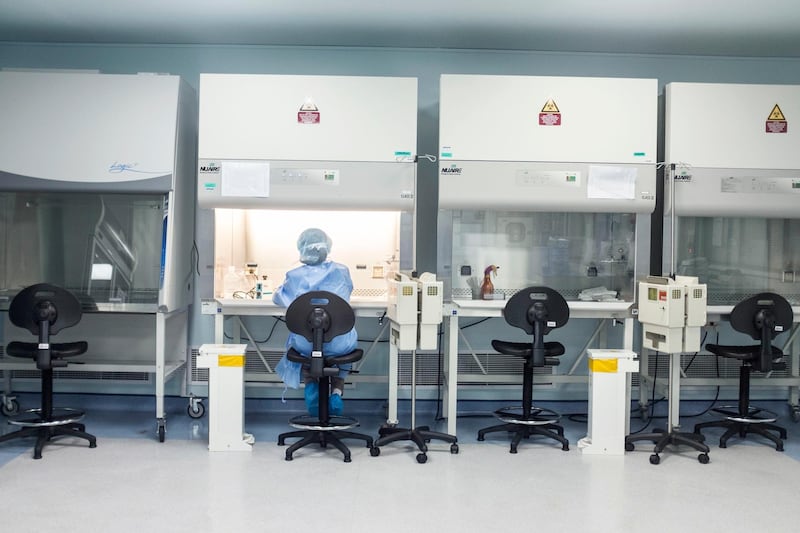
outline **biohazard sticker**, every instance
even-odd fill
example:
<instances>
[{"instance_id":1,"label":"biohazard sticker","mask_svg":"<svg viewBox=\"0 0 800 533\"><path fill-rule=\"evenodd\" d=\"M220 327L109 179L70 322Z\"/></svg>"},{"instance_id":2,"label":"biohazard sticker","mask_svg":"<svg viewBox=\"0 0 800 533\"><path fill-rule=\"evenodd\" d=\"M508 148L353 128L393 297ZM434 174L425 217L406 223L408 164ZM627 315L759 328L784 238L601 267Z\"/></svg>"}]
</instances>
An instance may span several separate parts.
<instances>
[{"instance_id":1,"label":"biohazard sticker","mask_svg":"<svg viewBox=\"0 0 800 533\"><path fill-rule=\"evenodd\" d=\"M300 108L297 114L297 122L300 124L319 124L320 122L321 115L317 107L309 97Z\"/></svg>"},{"instance_id":2,"label":"biohazard sticker","mask_svg":"<svg viewBox=\"0 0 800 533\"><path fill-rule=\"evenodd\" d=\"M540 113L539 114L539 125L546 126L561 126L561 114L554 100L552 98L547 100Z\"/></svg>"},{"instance_id":3,"label":"biohazard sticker","mask_svg":"<svg viewBox=\"0 0 800 533\"><path fill-rule=\"evenodd\" d=\"M765 133L787 133L788 129L788 123L778 104L776 104L769 115L765 125Z\"/></svg>"}]
</instances>

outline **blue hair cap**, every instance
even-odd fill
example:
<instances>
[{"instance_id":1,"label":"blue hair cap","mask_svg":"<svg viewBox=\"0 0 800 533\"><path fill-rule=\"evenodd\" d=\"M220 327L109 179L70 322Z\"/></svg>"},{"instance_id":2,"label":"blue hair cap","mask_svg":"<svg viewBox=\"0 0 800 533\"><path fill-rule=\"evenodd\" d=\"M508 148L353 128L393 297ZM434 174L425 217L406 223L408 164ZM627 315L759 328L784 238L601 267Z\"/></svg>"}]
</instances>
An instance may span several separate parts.
<instances>
[{"instance_id":1,"label":"blue hair cap","mask_svg":"<svg viewBox=\"0 0 800 533\"><path fill-rule=\"evenodd\" d=\"M331 246L331 239L323 230L316 228L308 228L301 233L297 242L297 247L300 254L300 261L305 264L310 265L316 265L325 261L330 250Z\"/></svg>"}]
</instances>

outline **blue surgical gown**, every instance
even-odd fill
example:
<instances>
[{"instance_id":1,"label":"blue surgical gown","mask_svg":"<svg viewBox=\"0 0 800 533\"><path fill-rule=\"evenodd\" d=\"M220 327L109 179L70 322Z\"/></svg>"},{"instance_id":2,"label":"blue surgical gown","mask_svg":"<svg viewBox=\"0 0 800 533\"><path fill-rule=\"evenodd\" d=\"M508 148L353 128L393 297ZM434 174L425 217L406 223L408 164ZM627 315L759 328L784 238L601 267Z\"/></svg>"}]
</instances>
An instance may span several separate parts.
<instances>
[{"instance_id":1,"label":"blue surgical gown","mask_svg":"<svg viewBox=\"0 0 800 533\"><path fill-rule=\"evenodd\" d=\"M287 272L284 283L273 292L273 302L283 307L287 307L299 296L311 291L323 290L331 292L349 302L353 287L352 279L346 266L332 261L327 261L316 265L302 265ZM325 356L335 356L349 353L357 347L357 335L355 327L348 332L337 336L322 345ZM275 370L288 387L297 388L299 384L301 364L289 361L284 355ZM290 333L285 347L292 348L304 355L311 355L312 343L299 334ZM339 377L344 378L351 365L345 365L348 367L340 369Z\"/></svg>"}]
</instances>

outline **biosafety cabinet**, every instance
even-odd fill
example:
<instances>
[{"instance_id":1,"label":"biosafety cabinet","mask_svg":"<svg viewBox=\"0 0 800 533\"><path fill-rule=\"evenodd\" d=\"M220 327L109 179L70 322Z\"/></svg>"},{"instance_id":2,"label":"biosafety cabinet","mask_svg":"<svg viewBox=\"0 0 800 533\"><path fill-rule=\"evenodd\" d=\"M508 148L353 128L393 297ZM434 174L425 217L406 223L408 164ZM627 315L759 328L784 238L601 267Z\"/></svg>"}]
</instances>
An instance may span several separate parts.
<instances>
[{"instance_id":1,"label":"biosafety cabinet","mask_svg":"<svg viewBox=\"0 0 800 533\"><path fill-rule=\"evenodd\" d=\"M657 82L650 79L460 75L442 75L440 91L439 252L439 277L446 282L445 293L455 299L479 299L484 271L493 264L500 267L492 278L495 298L505 298L527 285L545 285L560 291L568 299L633 301L635 271L647 272L647 246L637 246L637 235L648 235L649 215L654 210L656 179Z\"/></svg>"},{"instance_id":2,"label":"biosafety cabinet","mask_svg":"<svg viewBox=\"0 0 800 533\"><path fill-rule=\"evenodd\" d=\"M455 385L476 397L501 395L510 390L516 399L520 378L519 359L495 353L488 340L500 336L480 329L483 319L501 317L505 302L520 289L531 286L546 286L560 292L570 305L570 321L560 339L567 351L559 367L536 368L537 397L557 388L551 399L585 399L588 380L584 355L589 347L632 348L633 329L630 309L635 297L635 279L648 270L649 219L655 205L656 181L657 81L649 79L463 75L440 76L438 277L445 283L445 385L448 413L455 412ZM482 385L467 390L468 383ZM504 327L495 320L497 331Z\"/></svg>"},{"instance_id":3,"label":"biosafety cabinet","mask_svg":"<svg viewBox=\"0 0 800 533\"><path fill-rule=\"evenodd\" d=\"M780 293L796 306L800 304L800 142L800 85L671 83L666 86L665 153L670 179L666 180L664 272L695 276L708 285L708 305L734 305L749 295L768 290Z\"/></svg>"},{"instance_id":4,"label":"biosafety cabinet","mask_svg":"<svg viewBox=\"0 0 800 533\"><path fill-rule=\"evenodd\" d=\"M664 241L662 273L695 277L707 287L707 317L712 329L704 328L703 332L723 344L749 344L753 340L731 330L726 318L735 304L759 292L768 291L782 294L793 306L797 323L800 310L800 208L800 158L798 130L800 113L800 85L786 85L701 83L670 83L665 86L665 126ZM705 386L729 387L720 394L736 394L740 362L699 352L683 355L680 387ZM800 383L798 331L796 323L783 345L786 368L753 377L752 386L788 389L794 420L800 419ZM648 383L651 376L662 375L668 367L661 354L651 358L645 350L642 355L640 382ZM640 386L640 405L647 406L649 391ZM767 393L775 399L775 391Z\"/></svg>"},{"instance_id":5,"label":"biosafety cabinet","mask_svg":"<svg viewBox=\"0 0 800 533\"><path fill-rule=\"evenodd\" d=\"M296 243L299 233L310 226L327 231L333 243L329 258L348 266L354 283L353 307L364 303L385 308L390 273L413 268L417 124L417 78L389 77L219 74L209 73L200 75L199 162L197 184L199 207L214 209L214 298L222 315L268 315L277 311L271 308L272 290L282 282L287 271L299 265ZM284 350L283 337L266 343L250 342L248 380L277 381L271 370ZM245 321L233 319L233 327L247 329Z\"/></svg>"},{"instance_id":6,"label":"biosafety cabinet","mask_svg":"<svg viewBox=\"0 0 800 533\"><path fill-rule=\"evenodd\" d=\"M177 76L149 74L115 75L81 72L27 72L2 71L0 77L0 197L0 306L5 311L16 293L33 283L48 282L65 287L80 297L84 312L81 323L59 335L59 341L88 340L89 349L79 362L56 372L59 390L88 391L105 380L113 382L113 392L136 392L155 388L159 438L164 439L165 425L163 401L165 382L186 365L188 309L193 297L195 264L194 233L197 111L194 91ZM36 377L29 362L2 356L0 365L5 381L4 409L13 411L16 402L10 397L12 379L21 384ZM12 340L30 341L30 334L10 324L5 313L3 345Z\"/></svg>"}]
</instances>

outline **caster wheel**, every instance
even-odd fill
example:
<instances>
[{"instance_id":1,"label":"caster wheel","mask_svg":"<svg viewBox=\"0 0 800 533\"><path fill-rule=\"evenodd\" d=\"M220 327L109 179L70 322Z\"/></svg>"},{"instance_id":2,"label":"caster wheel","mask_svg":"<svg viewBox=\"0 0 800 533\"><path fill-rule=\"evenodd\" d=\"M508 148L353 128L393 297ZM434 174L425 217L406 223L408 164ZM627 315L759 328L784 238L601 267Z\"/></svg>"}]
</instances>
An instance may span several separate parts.
<instances>
[{"instance_id":1,"label":"caster wheel","mask_svg":"<svg viewBox=\"0 0 800 533\"><path fill-rule=\"evenodd\" d=\"M285 455L285 460L288 461L292 461L293 459L292 455L288 454Z\"/></svg>"},{"instance_id":2,"label":"caster wheel","mask_svg":"<svg viewBox=\"0 0 800 533\"><path fill-rule=\"evenodd\" d=\"M379 447L374 447L370 448L370 455L373 457L377 457L379 456L381 452Z\"/></svg>"},{"instance_id":3,"label":"caster wheel","mask_svg":"<svg viewBox=\"0 0 800 533\"><path fill-rule=\"evenodd\" d=\"M634 451L635 447L633 443L627 442L625 444L625 450L629 452Z\"/></svg>"},{"instance_id":4,"label":"caster wheel","mask_svg":"<svg viewBox=\"0 0 800 533\"><path fill-rule=\"evenodd\" d=\"M728 445L724 442L720 441L719 447L722 448L726 448L727 446Z\"/></svg>"},{"instance_id":5,"label":"caster wheel","mask_svg":"<svg viewBox=\"0 0 800 533\"><path fill-rule=\"evenodd\" d=\"M784 449L783 445L777 445L776 447L776 451L783 452L784 450Z\"/></svg>"},{"instance_id":6,"label":"caster wheel","mask_svg":"<svg viewBox=\"0 0 800 533\"><path fill-rule=\"evenodd\" d=\"M18 414L20 409L19 402L15 399L4 401L1 407L0 405L0 410L4 416L12 416Z\"/></svg>"},{"instance_id":7,"label":"caster wheel","mask_svg":"<svg viewBox=\"0 0 800 533\"><path fill-rule=\"evenodd\" d=\"M484 436L479 434L477 438L478 441L484 441Z\"/></svg>"},{"instance_id":8,"label":"caster wheel","mask_svg":"<svg viewBox=\"0 0 800 533\"><path fill-rule=\"evenodd\" d=\"M420 453L416 455L416 459L419 464L423 464L427 462L427 455L424 453Z\"/></svg>"},{"instance_id":9,"label":"caster wheel","mask_svg":"<svg viewBox=\"0 0 800 533\"><path fill-rule=\"evenodd\" d=\"M165 426L162 425L158 427L158 438L159 442L163 443L165 440Z\"/></svg>"},{"instance_id":10,"label":"caster wheel","mask_svg":"<svg viewBox=\"0 0 800 533\"><path fill-rule=\"evenodd\" d=\"M345 456L343 461L346 463L350 463L351 462L351 458L348 454L348 456Z\"/></svg>"},{"instance_id":11,"label":"caster wheel","mask_svg":"<svg viewBox=\"0 0 800 533\"><path fill-rule=\"evenodd\" d=\"M708 454L704 453L702 453L698 455L698 461L702 464L708 464L710 459L709 458Z\"/></svg>"},{"instance_id":12,"label":"caster wheel","mask_svg":"<svg viewBox=\"0 0 800 533\"><path fill-rule=\"evenodd\" d=\"M649 459L651 465L658 465L660 462L660 456L657 454L652 454Z\"/></svg>"},{"instance_id":13,"label":"caster wheel","mask_svg":"<svg viewBox=\"0 0 800 533\"><path fill-rule=\"evenodd\" d=\"M192 402L187 409L187 413L189 417L194 419L198 419L203 417L205 413L205 408L204 404L200 401Z\"/></svg>"},{"instance_id":14,"label":"caster wheel","mask_svg":"<svg viewBox=\"0 0 800 533\"><path fill-rule=\"evenodd\" d=\"M562 447L562 451L569 451L569 445L567 444L563 444Z\"/></svg>"},{"instance_id":15,"label":"caster wheel","mask_svg":"<svg viewBox=\"0 0 800 533\"><path fill-rule=\"evenodd\" d=\"M90 442L89 447L90 448L96 448L97 446L96 442Z\"/></svg>"},{"instance_id":16,"label":"caster wheel","mask_svg":"<svg viewBox=\"0 0 800 533\"><path fill-rule=\"evenodd\" d=\"M459 448L457 444L456 443L452 443L450 447L450 453L453 454L458 454L459 452Z\"/></svg>"}]
</instances>

